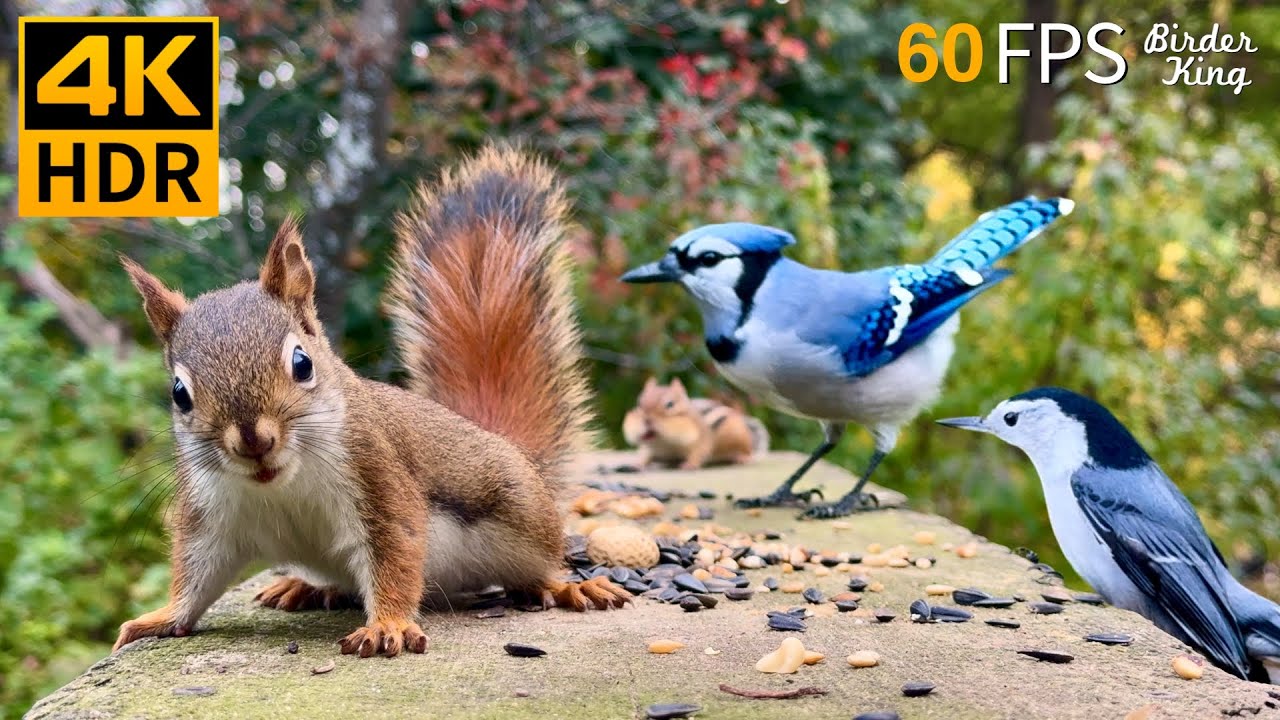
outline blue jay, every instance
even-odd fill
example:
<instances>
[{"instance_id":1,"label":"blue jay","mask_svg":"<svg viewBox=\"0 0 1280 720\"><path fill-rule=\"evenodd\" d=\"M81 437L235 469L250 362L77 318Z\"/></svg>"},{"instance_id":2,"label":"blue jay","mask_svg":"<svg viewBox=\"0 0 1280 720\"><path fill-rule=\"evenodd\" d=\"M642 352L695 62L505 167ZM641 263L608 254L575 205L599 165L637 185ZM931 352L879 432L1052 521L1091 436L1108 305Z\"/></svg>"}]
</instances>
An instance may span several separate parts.
<instances>
[{"instance_id":1,"label":"blue jay","mask_svg":"<svg viewBox=\"0 0 1280 720\"><path fill-rule=\"evenodd\" d=\"M1058 388L1038 388L1001 402L987 416L938 420L944 425L993 434L1026 452L1040 477L1054 534L1072 567L1112 605L1142 614L1162 629L1206 655L1215 665L1242 678L1280 683L1280 607L1243 587L1230 574L1219 552L1207 535L1193 507L1124 426L1103 406L1078 394Z\"/></svg>"},{"instance_id":2,"label":"blue jay","mask_svg":"<svg viewBox=\"0 0 1280 720\"><path fill-rule=\"evenodd\" d=\"M732 383L781 411L822 422L825 439L803 464L769 496L739 500L742 507L806 503L815 490L793 493L792 486L820 459L837 445L850 421L870 429L876 449L855 487L837 502L809 507L804 516L821 518L842 516L874 505L874 497L861 493L866 481L897 440L899 429L937 398L953 350L958 308L1011 273L990 266L1028 241L1073 207L1071 200L1030 197L985 214L923 265L903 265L851 273L813 269L781 256L781 250L796 240L783 230L747 223L714 224L697 228L675 239L662 259L627 272L621 279L629 283L679 282L691 293L702 314L706 346L719 369Z\"/></svg>"}]
</instances>

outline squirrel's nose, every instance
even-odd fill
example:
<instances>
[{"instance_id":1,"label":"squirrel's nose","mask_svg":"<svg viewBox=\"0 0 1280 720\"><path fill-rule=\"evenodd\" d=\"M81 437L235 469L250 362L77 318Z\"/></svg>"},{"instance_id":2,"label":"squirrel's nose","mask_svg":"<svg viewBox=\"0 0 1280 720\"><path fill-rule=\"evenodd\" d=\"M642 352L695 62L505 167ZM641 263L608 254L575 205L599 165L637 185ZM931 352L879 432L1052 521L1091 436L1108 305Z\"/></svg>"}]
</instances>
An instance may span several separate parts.
<instances>
[{"instance_id":1,"label":"squirrel's nose","mask_svg":"<svg viewBox=\"0 0 1280 720\"><path fill-rule=\"evenodd\" d=\"M247 459L260 460L272 450L275 444L275 435L264 428L261 420L257 423L241 423L237 428L239 437L237 442L233 443L233 449L236 454Z\"/></svg>"}]
</instances>

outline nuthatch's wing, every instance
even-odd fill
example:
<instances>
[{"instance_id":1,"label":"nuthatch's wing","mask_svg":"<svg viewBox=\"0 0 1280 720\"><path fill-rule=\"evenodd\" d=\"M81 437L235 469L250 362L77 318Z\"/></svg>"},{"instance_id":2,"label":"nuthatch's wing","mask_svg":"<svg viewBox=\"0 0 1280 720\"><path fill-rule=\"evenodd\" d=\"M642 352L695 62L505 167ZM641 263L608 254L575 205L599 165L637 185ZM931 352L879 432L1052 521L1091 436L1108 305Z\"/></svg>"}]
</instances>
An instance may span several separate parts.
<instances>
[{"instance_id":1,"label":"nuthatch's wing","mask_svg":"<svg viewBox=\"0 0 1280 720\"><path fill-rule=\"evenodd\" d=\"M1241 630L1222 580L1226 572L1225 563L1204 530L1192 506L1154 463L1132 470L1119 470L1084 466L1072 476L1071 487L1087 519L1107 546L1124 575L1183 631L1187 641L1209 657L1217 665L1244 678L1248 676L1248 660Z\"/></svg>"}]
</instances>

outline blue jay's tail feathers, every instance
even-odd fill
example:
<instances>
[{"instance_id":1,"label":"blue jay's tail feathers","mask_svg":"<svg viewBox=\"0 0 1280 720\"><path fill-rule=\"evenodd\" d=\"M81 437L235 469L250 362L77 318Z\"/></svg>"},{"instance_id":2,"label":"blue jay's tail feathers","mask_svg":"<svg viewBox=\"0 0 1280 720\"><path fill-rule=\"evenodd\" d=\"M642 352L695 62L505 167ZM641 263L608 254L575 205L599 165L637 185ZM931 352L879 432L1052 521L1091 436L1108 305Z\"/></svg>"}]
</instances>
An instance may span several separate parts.
<instances>
[{"instance_id":1,"label":"blue jay's tail feathers","mask_svg":"<svg viewBox=\"0 0 1280 720\"><path fill-rule=\"evenodd\" d=\"M962 232L926 263L950 269L963 277L981 271L1015 250L1038 235L1055 220L1070 213L1074 207L1074 202L1064 198L1053 198L1042 200L1030 196L1022 200L1008 204L998 209L982 214L975 223Z\"/></svg>"}]
</instances>

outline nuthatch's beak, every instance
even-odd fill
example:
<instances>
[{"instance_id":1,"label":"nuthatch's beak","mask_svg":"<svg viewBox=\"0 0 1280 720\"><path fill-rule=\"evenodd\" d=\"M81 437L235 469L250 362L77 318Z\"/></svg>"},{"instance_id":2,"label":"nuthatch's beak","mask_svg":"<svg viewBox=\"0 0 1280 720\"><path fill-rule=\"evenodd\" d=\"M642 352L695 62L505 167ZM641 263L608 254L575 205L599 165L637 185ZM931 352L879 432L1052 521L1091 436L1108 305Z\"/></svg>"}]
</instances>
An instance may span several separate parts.
<instances>
[{"instance_id":1,"label":"nuthatch's beak","mask_svg":"<svg viewBox=\"0 0 1280 720\"><path fill-rule=\"evenodd\" d=\"M945 426L985 433L990 433L988 429L983 423L983 418L974 416L968 417L961 417L935 420L937 423Z\"/></svg>"},{"instance_id":2,"label":"nuthatch's beak","mask_svg":"<svg viewBox=\"0 0 1280 720\"><path fill-rule=\"evenodd\" d=\"M679 280L682 274L678 263L673 255L668 254L660 260L632 269L620 277L622 281L630 283L646 283L671 282Z\"/></svg>"}]
</instances>

